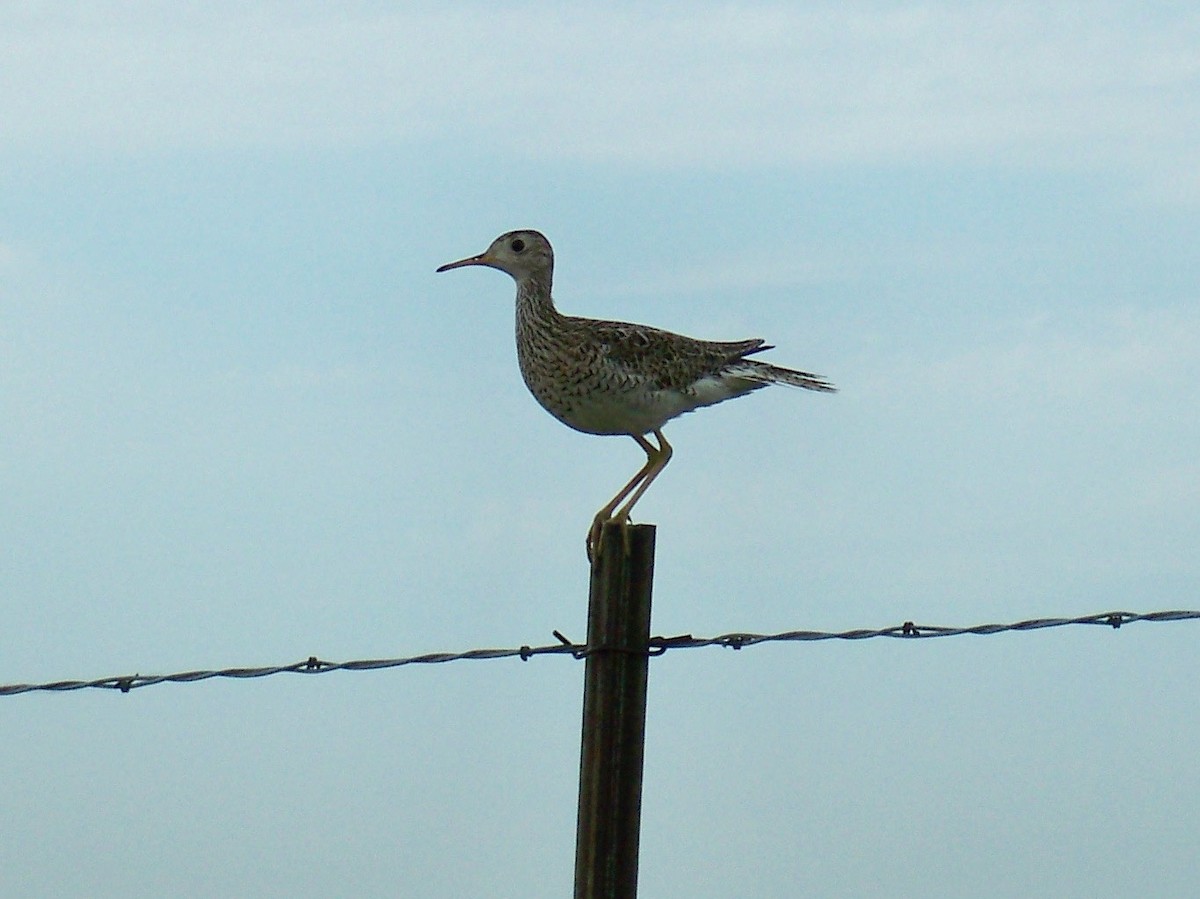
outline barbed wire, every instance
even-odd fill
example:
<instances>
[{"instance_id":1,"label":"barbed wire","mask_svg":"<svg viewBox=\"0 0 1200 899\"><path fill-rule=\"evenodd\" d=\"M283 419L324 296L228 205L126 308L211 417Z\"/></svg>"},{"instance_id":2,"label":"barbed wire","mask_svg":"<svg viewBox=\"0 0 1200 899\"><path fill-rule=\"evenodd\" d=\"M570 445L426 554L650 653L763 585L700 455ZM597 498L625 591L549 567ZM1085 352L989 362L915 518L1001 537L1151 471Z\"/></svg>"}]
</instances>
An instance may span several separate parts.
<instances>
[{"instance_id":1,"label":"barbed wire","mask_svg":"<svg viewBox=\"0 0 1200 899\"><path fill-rule=\"evenodd\" d=\"M581 660L594 653L613 650L608 647L574 643L557 630L552 632L558 642L549 645L499 649L474 649L463 652L439 652L399 658L331 662L312 656L303 661L281 666L228 668L216 670L196 670L163 675L129 675L101 678L89 681L67 680L36 684L0 684L0 697L33 692L63 692L87 689L109 689L127 693L134 689L165 683L190 683L217 678L241 679L260 678L284 673L321 674L336 671L365 671L469 660L492 660L517 657L524 661L543 655L567 655ZM965 627L918 625L911 621L878 629L858 629L836 632L797 630L768 634L734 632L707 638L698 638L688 634L669 637L654 636L649 639L648 656L659 656L670 650L718 646L737 650L765 643L807 642L831 640L861 640L880 637L919 639L968 635L987 636L1007 632L1023 632L1074 625L1099 625L1117 629L1126 624L1138 622L1170 622L1200 619L1200 610L1168 610L1145 613L1114 611L1072 618L1048 618L1030 619L1004 624L984 624Z\"/></svg>"}]
</instances>

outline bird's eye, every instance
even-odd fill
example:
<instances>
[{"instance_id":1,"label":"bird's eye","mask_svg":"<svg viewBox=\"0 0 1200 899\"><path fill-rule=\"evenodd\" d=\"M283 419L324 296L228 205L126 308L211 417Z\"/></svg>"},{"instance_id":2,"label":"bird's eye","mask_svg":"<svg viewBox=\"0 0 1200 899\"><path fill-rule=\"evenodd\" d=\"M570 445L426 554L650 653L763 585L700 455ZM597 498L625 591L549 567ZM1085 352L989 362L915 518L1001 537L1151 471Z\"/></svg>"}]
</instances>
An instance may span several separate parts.
<instances>
[{"instance_id":1,"label":"bird's eye","mask_svg":"<svg viewBox=\"0 0 1200 899\"><path fill-rule=\"evenodd\" d=\"M510 245L513 252L520 253L525 249L525 242L518 238L513 240Z\"/></svg>"}]
</instances>

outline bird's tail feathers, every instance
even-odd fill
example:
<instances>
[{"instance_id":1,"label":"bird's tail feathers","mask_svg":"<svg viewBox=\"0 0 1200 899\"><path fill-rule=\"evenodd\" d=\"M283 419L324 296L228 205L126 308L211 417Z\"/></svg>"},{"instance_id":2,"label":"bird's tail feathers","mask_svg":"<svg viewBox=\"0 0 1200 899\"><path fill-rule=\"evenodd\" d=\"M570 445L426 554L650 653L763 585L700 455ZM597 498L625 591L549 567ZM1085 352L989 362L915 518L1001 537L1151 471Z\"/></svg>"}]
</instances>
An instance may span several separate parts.
<instances>
[{"instance_id":1,"label":"bird's tail feathers","mask_svg":"<svg viewBox=\"0 0 1200 899\"><path fill-rule=\"evenodd\" d=\"M836 392L837 388L831 383L820 375L785 368L756 360L743 359L725 369L728 374L765 384L780 384L822 392Z\"/></svg>"}]
</instances>

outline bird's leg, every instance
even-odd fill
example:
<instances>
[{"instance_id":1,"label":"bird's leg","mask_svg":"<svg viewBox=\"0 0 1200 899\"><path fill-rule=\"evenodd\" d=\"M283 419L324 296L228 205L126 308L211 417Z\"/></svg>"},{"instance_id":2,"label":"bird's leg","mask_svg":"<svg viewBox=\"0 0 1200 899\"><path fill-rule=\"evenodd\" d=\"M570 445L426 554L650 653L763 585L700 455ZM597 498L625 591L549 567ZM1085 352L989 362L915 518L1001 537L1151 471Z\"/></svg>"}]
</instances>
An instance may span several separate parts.
<instances>
[{"instance_id":1,"label":"bird's leg","mask_svg":"<svg viewBox=\"0 0 1200 899\"><path fill-rule=\"evenodd\" d=\"M604 522L612 518L614 508L636 487L643 482L658 461L660 450L640 435L632 435L647 454L647 461L642 467L630 480L595 516L587 537L587 556L590 563L599 551L601 530Z\"/></svg>"},{"instance_id":2,"label":"bird's leg","mask_svg":"<svg viewBox=\"0 0 1200 899\"><path fill-rule=\"evenodd\" d=\"M626 503L613 517L619 520L628 521L632 508L665 467L673 455L673 449L667 441L661 431L656 429L652 432L658 439L660 446L652 454L650 448L646 448L648 453L651 457L648 461L648 468L636 490Z\"/></svg>"}]
</instances>

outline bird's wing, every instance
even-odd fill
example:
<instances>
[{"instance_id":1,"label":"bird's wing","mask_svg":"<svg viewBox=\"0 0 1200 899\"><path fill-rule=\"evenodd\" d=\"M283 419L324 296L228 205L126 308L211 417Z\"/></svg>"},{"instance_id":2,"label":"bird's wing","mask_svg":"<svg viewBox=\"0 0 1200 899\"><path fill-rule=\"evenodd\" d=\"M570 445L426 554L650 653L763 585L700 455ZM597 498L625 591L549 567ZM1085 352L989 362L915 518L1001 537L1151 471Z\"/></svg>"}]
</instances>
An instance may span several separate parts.
<instances>
[{"instance_id":1,"label":"bird's wing","mask_svg":"<svg viewBox=\"0 0 1200 899\"><path fill-rule=\"evenodd\" d=\"M761 338L728 342L698 340L657 328L620 322L590 321L588 329L604 355L611 363L637 377L645 377L650 371L660 387L681 389L706 376L714 375L731 362L771 348Z\"/></svg>"}]
</instances>

